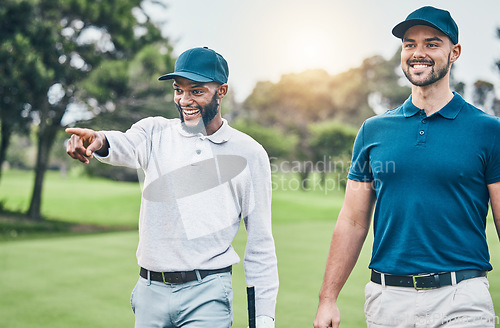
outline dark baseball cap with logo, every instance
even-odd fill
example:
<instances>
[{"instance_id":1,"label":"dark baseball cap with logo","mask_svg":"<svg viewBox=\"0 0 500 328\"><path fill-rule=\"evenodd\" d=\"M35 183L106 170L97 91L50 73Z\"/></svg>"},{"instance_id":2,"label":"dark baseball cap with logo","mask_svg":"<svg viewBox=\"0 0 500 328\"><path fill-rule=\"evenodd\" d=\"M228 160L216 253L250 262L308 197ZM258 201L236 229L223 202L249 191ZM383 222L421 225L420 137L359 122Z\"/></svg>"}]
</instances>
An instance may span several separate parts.
<instances>
[{"instance_id":1,"label":"dark baseball cap with logo","mask_svg":"<svg viewBox=\"0 0 500 328\"><path fill-rule=\"evenodd\" d=\"M393 28L392 33L395 36L402 39L408 29L416 25L426 25L434 28L440 31L449 37L454 44L458 44L458 36L459 34L458 27L448 11L429 6L425 6L416 10L408 15L405 21L398 24Z\"/></svg>"},{"instance_id":2,"label":"dark baseball cap with logo","mask_svg":"<svg viewBox=\"0 0 500 328\"><path fill-rule=\"evenodd\" d=\"M225 59L218 53L206 47L198 47L187 50L180 55L176 61L174 71L173 73L166 74L159 77L159 80L165 80L174 79L177 77L182 77L197 82L205 83L214 81L224 85L228 80L229 70L228 65Z\"/></svg>"}]
</instances>

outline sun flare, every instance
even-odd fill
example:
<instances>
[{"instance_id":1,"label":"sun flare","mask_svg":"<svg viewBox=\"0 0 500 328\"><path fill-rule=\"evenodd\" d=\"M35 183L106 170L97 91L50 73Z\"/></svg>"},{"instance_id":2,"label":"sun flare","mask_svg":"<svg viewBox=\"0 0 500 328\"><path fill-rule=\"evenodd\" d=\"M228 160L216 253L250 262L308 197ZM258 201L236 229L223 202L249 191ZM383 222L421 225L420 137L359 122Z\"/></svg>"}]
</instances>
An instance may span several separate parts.
<instances>
[{"instance_id":1,"label":"sun flare","mask_svg":"<svg viewBox=\"0 0 500 328\"><path fill-rule=\"evenodd\" d=\"M328 39L327 34L324 30L314 25L305 27L302 24L303 28L299 28L294 32L288 34L288 57L286 60L290 71L298 72L310 69L329 67L329 62L333 61L333 48Z\"/></svg>"}]
</instances>

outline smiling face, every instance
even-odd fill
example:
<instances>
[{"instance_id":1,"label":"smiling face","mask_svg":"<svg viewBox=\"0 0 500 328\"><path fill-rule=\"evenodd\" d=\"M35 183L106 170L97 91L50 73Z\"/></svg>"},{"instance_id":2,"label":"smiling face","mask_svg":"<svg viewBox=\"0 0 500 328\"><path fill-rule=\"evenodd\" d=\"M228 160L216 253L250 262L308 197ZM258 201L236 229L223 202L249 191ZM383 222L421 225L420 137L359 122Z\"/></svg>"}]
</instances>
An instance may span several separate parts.
<instances>
[{"instance_id":1,"label":"smiling face","mask_svg":"<svg viewBox=\"0 0 500 328\"><path fill-rule=\"evenodd\" d=\"M220 85L215 82L202 83L193 81L182 77L176 77L173 84L174 92L174 101L178 109L183 126L185 130L191 133L205 133L209 135L215 132L222 124L222 120L219 109L220 100L224 97L227 92L227 84Z\"/></svg>"},{"instance_id":2,"label":"smiling face","mask_svg":"<svg viewBox=\"0 0 500 328\"><path fill-rule=\"evenodd\" d=\"M459 44L454 45L448 37L440 31L429 26L421 25L417 25L408 29L403 38L403 43L401 55L401 64L403 72L408 79L414 86L425 87L442 81L449 84L449 73L451 64L457 60L460 54L461 49Z\"/></svg>"}]
</instances>

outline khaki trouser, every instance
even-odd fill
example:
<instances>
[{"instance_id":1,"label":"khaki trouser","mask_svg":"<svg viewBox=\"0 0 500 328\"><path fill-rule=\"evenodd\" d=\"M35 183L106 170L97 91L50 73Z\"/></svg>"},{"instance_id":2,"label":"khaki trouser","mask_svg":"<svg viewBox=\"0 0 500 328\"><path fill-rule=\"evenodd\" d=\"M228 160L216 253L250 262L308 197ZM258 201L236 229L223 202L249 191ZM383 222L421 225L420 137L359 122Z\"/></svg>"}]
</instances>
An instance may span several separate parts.
<instances>
[{"instance_id":1,"label":"khaki trouser","mask_svg":"<svg viewBox=\"0 0 500 328\"><path fill-rule=\"evenodd\" d=\"M435 289L423 290L417 290L413 288L385 286L370 282L365 286L365 312L368 328L432 328L436 327L455 328L494 328L495 324L499 324L499 318L495 315L492 300L489 291L489 284L486 276L465 280L452 286L447 286Z\"/></svg>"}]
</instances>

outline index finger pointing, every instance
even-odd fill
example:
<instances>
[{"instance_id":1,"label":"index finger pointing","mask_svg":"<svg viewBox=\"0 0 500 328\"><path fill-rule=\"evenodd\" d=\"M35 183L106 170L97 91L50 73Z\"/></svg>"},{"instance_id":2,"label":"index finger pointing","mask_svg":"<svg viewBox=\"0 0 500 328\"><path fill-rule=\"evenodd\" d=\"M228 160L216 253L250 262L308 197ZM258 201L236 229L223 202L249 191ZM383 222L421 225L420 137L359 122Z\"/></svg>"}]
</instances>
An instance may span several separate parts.
<instances>
[{"instance_id":1,"label":"index finger pointing","mask_svg":"<svg viewBox=\"0 0 500 328\"><path fill-rule=\"evenodd\" d=\"M84 139L89 139L93 137L94 137L94 135L95 131L85 128L68 128L64 130L66 131L65 132L72 134Z\"/></svg>"},{"instance_id":2,"label":"index finger pointing","mask_svg":"<svg viewBox=\"0 0 500 328\"><path fill-rule=\"evenodd\" d=\"M65 131L66 133L80 135L84 134L84 129L80 128L66 128Z\"/></svg>"}]
</instances>

